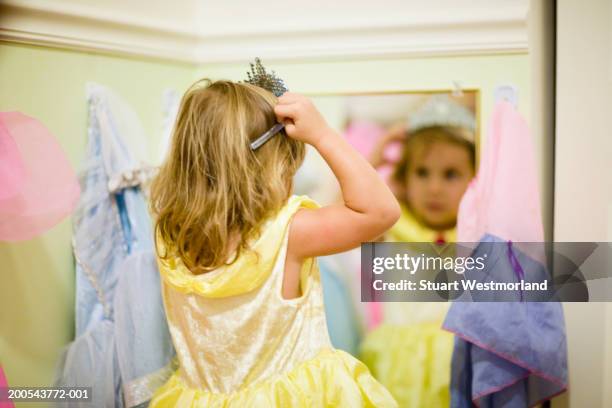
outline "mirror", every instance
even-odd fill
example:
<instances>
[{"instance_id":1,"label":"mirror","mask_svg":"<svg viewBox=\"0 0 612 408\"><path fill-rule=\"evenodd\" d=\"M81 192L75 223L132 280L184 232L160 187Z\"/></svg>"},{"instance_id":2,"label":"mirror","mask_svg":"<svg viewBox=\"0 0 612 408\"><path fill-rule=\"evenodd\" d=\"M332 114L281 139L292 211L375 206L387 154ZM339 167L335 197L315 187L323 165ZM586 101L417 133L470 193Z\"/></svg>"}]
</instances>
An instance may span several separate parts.
<instances>
[{"instance_id":1,"label":"mirror","mask_svg":"<svg viewBox=\"0 0 612 408\"><path fill-rule=\"evenodd\" d=\"M410 240L435 242L440 237L448 241L455 240L453 235L460 198L475 172L479 142L480 94L476 89L459 90L387 92L332 94L309 94L312 100L331 126L348 140L379 172L392 188L404 209L394 236L391 231L382 238L388 241ZM378 308L371 303L361 303L360 278L360 248L344 253L318 259L325 293L325 303L330 335L335 346L356 355L360 343L376 325L376 315L400 316L409 312L404 308L394 309L385 304ZM307 194L323 205L342 201L341 190L333 174L323 159L314 148L309 145L305 161L296 175L294 183L296 194ZM421 190L407 194L408 178L397 177L404 158L410 156L418 168ZM418 320L420 315L425 320L445 313L447 304L440 304L421 310L412 310L408 313ZM441 170L440 179L446 187L434 193L424 191L433 188L425 180ZM466 174L458 187L457 175L453 173L456 162ZM437 231L436 216L446 223ZM449 128L453 128L453 138L443 133ZM425 202L423 209L416 204L419 200Z\"/></svg>"}]
</instances>

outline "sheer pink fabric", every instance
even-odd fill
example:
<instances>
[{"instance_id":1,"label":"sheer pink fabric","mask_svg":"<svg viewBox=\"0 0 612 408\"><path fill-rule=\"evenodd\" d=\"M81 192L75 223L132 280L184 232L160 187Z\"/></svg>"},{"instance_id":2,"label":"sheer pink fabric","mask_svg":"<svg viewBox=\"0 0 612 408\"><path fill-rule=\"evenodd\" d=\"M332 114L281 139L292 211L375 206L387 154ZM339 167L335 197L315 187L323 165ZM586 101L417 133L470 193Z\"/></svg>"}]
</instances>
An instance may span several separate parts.
<instances>
[{"instance_id":1,"label":"sheer pink fabric","mask_svg":"<svg viewBox=\"0 0 612 408\"><path fill-rule=\"evenodd\" d=\"M364 157L369 158L372 153L377 142L386 132L385 128L373 122L363 121L353 121L346 128L344 135L351 145L357 149ZM395 163L400 159L402 152L402 144L397 142L390 142L385 148L383 153L386 163L378 167L377 171L387 182L393 171L393 166L388 163Z\"/></svg>"},{"instance_id":2,"label":"sheer pink fabric","mask_svg":"<svg viewBox=\"0 0 612 408\"><path fill-rule=\"evenodd\" d=\"M495 106L489 126L488 136L477 175L470 184L460 203L457 228L459 243L477 243L486 233L513 242L522 250L534 259L544 262L543 246L525 245L523 243L543 242L544 237L541 212L539 188L535 175L537 174L533 146L527 123L513 105L505 101L500 101Z\"/></svg>"},{"instance_id":3,"label":"sheer pink fabric","mask_svg":"<svg viewBox=\"0 0 612 408\"><path fill-rule=\"evenodd\" d=\"M80 195L80 187L76 176L58 142L45 126L37 120L19 112L0 112L0 152L2 164L0 168L0 241L17 241L30 239L50 229L72 212Z\"/></svg>"},{"instance_id":4,"label":"sheer pink fabric","mask_svg":"<svg viewBox=\"0 0 612 408\"><path fill-rule=\"evenodd\" d=\"M3 370L1 364L0 366L0 387L7 387L9 386ZM0 401L0 408L14 408L14 403L11 401Z\"/></svg>"},{"instance_id":5,"label":"sheer pink fabric","mask_svg":"<svg viewBox=\"0 0 612 408\"><path fill-rule=\"evenodd\" d=\"M0 200L4 200L17 195L24 182L25 176L25 170L19 155L17 145L4 125L0 121Z\"/></svg>"}]
</instances>

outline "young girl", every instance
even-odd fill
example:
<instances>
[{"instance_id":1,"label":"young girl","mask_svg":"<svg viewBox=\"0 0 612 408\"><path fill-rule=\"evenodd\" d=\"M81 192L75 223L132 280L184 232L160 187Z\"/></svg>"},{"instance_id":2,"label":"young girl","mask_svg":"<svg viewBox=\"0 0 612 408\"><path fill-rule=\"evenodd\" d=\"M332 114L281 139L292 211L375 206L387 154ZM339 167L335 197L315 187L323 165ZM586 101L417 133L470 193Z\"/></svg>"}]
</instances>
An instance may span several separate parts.
<instances>
[{"instance_id":1,"label":"young girl","mask_svg":"<svg viewBox=\"0 0 612 408\"><path fill-rule=\"evenodd\" d=\"M389 392L373 378L362 363L343 351L333 349L328 338L316 257L347 250L384 233L399 217L398 202L371 165L330 128L311 102L300 94L286 93L278 99L269 91L247 83L202 80L193 85L184 95L175 127L170 154L152 185L152 207L156 216L156 238L164 304L180 367L151 399L150 407L174 406L189 407L324 407L397 406ZM313 145L328 163L341 185L344 203L321 208L309 197L292 195L292 178L304 157L304 142ZM286 128L255 151L249 144L278 122L285 123Z\"/></svg>"},{"instance_id":2,"label":"young girl","mask_svg":"<svg viewBox=\"0 0 612 408\"><path fill-rule=\"evenodd\" d=\"M384 136L375 149L371 158L372 163L376 168L385 161L383 150L388 143L398 140L403 144L401 157L395 166L390 183L402 207L402 216L398 222L387 234L387 240L395 241L414 242L441 241L452 242L456 239L455 228L459 203L469 183L475 174L475 151L472 132L468 129L457 126L432 125L408 133L404 126L397 126Z\"/></svg>"},{"instance_id":3,"label":"young girl","mask_svg":"<svg viewBox=\"0 0 612 408\"><path fill-rule=\"evenodd\" d=\"M383 138L373 152L371 158L373 164L378 167L384 160L383 150L385 145L395 140L401 141L403 146L400 159L395 165L390 182L402 207L402 216L385 236L385 241L412 242L456 242L455 226L460 201L475 172L475 152L472 131L465 124L434 115L429 117L427 125L408 132L405 126L396 126ZM376 378L389 389L401 407L437 407L450 406L450 368L453 345L453 335L440 328L448 308L448 303L405 303L384 303L382 307L383 323L367 335L361 346L361 356ZM444 100L435 100L447 108L439 111L454 113L451 118L464 117L455 111L464 112L460 107L455 107ZM436 250L432 247L432 255L436 256Z\"/></svg>"}]
</instances>

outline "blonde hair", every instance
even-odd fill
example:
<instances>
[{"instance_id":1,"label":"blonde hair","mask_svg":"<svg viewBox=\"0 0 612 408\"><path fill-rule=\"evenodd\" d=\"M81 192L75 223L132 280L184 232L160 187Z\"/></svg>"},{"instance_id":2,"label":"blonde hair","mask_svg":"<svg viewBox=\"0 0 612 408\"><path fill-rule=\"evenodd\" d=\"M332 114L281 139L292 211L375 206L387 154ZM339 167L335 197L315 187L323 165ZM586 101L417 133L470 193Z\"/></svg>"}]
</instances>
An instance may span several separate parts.
<instances>
[{"instance_id":1,"label":"blonde hair","mask_svg":"<svg viewBox=\"0 0 612 408\"><path fill-rule=\"evenodd\" d=\"M412 161L415 155L419 154L432 144L437 142L448 143L462 147L466 149L469 155L470 165L475 169L475 144L469 140L473 139L472 132L461 127L445 126L429 126L420 129L408 135L404 144L401 158L396 164L392 177L394 181L403 184Z\"/></svg>"},{"instance_id":2,"label":"blonde hair","mask_svg":"<svg viewBox=\"0 0 612 408\"><path fill-rule=\"evenodd\" d=\"M151 208L155 216L156 246L160 259L166 259L170 256L179 256L185 265L196 275L226 265L230 254L230 242L235 234L240 237L233 263L248 246L248 241L259 234L264 221L279 210L291 194L292 178L304 159L305 147L303 143L290 138L282 131L254 152L249 143L277 123L273 108L278 100L272 93L251 84L219 80L202 79L193 84L184 94L174 127L169 155L151 185ZM160 255L157 243L157 233L169 250Z\"/></svg>"}]
</instances>

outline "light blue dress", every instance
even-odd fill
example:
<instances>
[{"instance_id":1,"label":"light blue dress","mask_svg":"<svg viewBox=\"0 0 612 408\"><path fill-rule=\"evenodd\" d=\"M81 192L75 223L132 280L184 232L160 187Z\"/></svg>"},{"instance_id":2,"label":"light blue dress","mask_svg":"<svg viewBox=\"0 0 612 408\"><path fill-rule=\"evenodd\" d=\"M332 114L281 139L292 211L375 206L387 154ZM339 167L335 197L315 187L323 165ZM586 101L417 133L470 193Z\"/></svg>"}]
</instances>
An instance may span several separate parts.
<instances>
[{"instance_id":1,"label":"light blue dress","mask_svg":"<svg viewBox=\"0 0 612 408\"><path fill-rule=\"evenodd\" d=\"M324 298L324 305L329 335L331 342L335 348L341 349L357 357L361 338L361 332L359 323L356 312L353 306L350 293L345 283L334 271L330 263L323 259L319 259L319 266Z\"/></svg>"},{"instance_id":2,"label":"light blue dress","mask_svg":"<svg viewBox=\"0 0 612 408\"><path fill-rule=\"evenodd\" d=\"M150 174L134 158L123 140L131 136L124 131L135 127L123 122L134 119L133 112L120 111L128 108L109 89L93 84L88 91L89 114L88 141L85 166L81 174L82 196L74 215L73 232L73 247L76 264L76 337L62 352L57 364L55 386L92 386L92 402L71 402L68 406L99 407L122 407L145 406L155 390L168 379L174 368L174 352L162 304L159 277L152 240L151 222L140 185Z\"/></svg>"}]
</instances>

